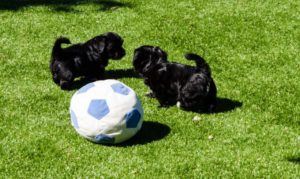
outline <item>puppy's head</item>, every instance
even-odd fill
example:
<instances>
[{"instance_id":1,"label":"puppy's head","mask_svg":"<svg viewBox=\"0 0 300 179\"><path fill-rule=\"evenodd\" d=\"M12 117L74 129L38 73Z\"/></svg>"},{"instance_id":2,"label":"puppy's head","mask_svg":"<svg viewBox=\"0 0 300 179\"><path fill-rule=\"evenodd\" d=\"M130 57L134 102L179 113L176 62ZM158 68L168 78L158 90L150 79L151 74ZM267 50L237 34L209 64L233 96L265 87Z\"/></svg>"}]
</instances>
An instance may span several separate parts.
<instances>
[{"instance_id":1,"label":"puppy's head","mask_svg":"<svg viewBox=\"0 0 300 179\"><path fill-rule=\"evenodd\" d=\"M133 64L135 71L136 71L141 74L147 73L151 67L161 63L165 63L168 62L167 59L167 53L158 47L150 46L142 46L134 50Z\"/></svg>"},{"instance_id":2,"label":"puppy's head","mask_svg":"<svg viewBox=\"0 0 300 179\"><path fill-rule=\"evenodd\" d=\"M104 37L103 52L104 50L106 54L109 59L118 60L122 58L125 54L125 51L123 47L122 48L123 43L123 39L116 33L112 32L109 32L102 35L100 36Z\"/></svg>"}]
</instances>

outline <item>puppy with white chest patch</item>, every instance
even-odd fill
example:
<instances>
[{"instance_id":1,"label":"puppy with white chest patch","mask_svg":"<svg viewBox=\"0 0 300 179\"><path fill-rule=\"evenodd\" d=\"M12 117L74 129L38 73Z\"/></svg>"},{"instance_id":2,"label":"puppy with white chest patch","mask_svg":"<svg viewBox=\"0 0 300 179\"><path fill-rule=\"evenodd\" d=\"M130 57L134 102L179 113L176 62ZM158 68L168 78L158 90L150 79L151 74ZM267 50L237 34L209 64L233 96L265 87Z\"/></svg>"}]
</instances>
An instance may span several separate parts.
<instances>
[{"instance_id":1,"label":"puppy with white chest patch","mask_svg":"<svg viewBox=\"0 0 300 179\"><path fill-rule=\"evenodd\" d=\"M185 110L189 110L201 112L213 112L216 106L216 100L217 88L211 76L210 68L203 58L198 55L190 53L184 56L189 60L194 60L196 63L196 67L167 61L167 53L158 47L150 46L142 46L136 49L135 49L133 61L134 70L142 76L146 85L150 87L152 93L148 95L157 99L162 107L171 106L177 104Z\"/></svg>"},{"instance_id":2,"label":"puppy with white chest patch","mask_svg":"<svg viewBox=\"0 0 300 179\"><path fill-rule=\"evenodd\" d=\"M109 59L113 59L116 60L120 59L125 55L125 51L122 46L123 40L117 33L109 32L104 34L97 36L91 39L84 43L74 44L68 47L64 48L61 47L61 44L71 44L70 40L65 37L61 37L56 40L53 47L51 57L50 64L50 68L52 75L53 81L57 84L63 89L69 89L72 83L76 77L85 77L91 81L102 79L104 74L105 68L108 64Z\"/></svg>"}]
</instances>

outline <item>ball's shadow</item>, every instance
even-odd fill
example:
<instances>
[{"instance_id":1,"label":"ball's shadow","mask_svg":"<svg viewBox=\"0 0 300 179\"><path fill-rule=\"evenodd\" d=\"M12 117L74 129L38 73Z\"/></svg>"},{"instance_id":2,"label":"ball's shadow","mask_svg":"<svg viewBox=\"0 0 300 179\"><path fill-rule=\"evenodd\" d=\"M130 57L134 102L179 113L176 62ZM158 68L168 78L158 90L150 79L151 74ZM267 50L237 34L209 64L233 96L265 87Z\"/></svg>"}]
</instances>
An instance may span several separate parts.
<instances>
[{"instance_id":1,"label":"ball's shadow","mask_svg":"<svg viewBox=\"0 0 300 179\"><path fill-rule=\"evenodd\" d=\"M156 122L148 121L144 121L140 130L135 136L127 141L124 142L119 144L113 145L111 146L122 147L126 147L130 146L141 145L149 143L160 140L164 138L170 133L171 129L167 125Z\"/></svg>"}]
</instances>

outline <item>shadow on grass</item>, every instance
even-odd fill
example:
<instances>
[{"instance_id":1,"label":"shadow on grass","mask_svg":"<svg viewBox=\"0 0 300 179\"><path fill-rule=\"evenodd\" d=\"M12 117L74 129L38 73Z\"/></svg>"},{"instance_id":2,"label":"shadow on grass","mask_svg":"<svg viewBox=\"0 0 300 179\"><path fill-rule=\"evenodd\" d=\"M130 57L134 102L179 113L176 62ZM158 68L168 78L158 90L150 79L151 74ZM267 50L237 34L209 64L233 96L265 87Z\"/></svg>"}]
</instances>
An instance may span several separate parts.
<instances>
[{"instance_id":1,"label":"shadow on grass","mask_svg":"<svg viewBox=\"0 0 300 179\"><path fill-rule=\"evenodd\" d=\"M221 113L230 111L242 106L243 103L238 101L233 100L225 98L217 98L217 105L215 111L212 113Z\"/></svg>"},{"instance_id":2,"label":"shadow on grass","mask_svg":"<svg viewBox=\"0 0 300 179\"><path fill-rule=\"evenodd\" d=\"M73 81L71 87L67 89L62 89L68 91L74 90L77 90L89 83L94 82L92 81L91 81L85 78L80 78L78 79Z\"/></svg>"},{"instance_id":3,"label":"shadow on grass","mask_svg":"<svg viewBox=\"0 0 300 179\"><path fill-rule=\"evenodd\" d=\"M287 159L288 161L296 164L300 164L300 157L298 156L294 156L296 157L288 157Z\"/></svg>"},{"instance_id":4,"label":"shadow on grass","mask_svg":"<svg viewBox=\"0 0 300 179\"><path fill-rule=\"evenodd\" d=\"M105 73L105 78L108 79L113 79L130 78L140 78L140 77L136 72L135 73L133 69L120 69L116 70L107 70Z\"/></svg>"},{"instance_id":5,"label":"shadow on grass","mask_svg":"<svg viewBox=\"0 0 300 179\"><path fill-rule=\"evenodd\" d=\"M119 69L117 70L109 70L105 71L104 78L105 79L118 79L116 80L123 78L140 78L138 74L133 71L135 70L131 69ZM91 81L85 78L79 78L74 81L69 89L64 89L68 91L72 90L76 90L93 81Z\"/></svg>"},{"instance_id":6,"label":"shadow on grass","mask_svg":"<svg viewBox=\"0 0 300 179\"><path fill-rule=\"evenodd\" d=\"M82 4L94 4L98 6L100 11L105 11L112 10L123 7L132 7L132 3L127 3L121 2L114 0L0 0L0 10L8 10L15 11L19 10L23 8L35 6L47 6L52 8L52 10L59 12L73 12L75 11L72 6L74 6Z\"/></svg>"},{"instance_id":7,"label":"shadow on grass","mask_svg":"<svg viewBox=\"0 0 300 179\"><path fill-rule=\"evenodd\" d=\"M200 108L201 109L196 109L190 110L190 111L201 114L209 114L218 113L222 113L234 110L235 109L242 106L242 102L237 101L225 98L223 98L217 97L217 103L216 107L213 111L203 110ZM189 111L188 109L187 111Z\"/></svg>"},{"instance_id":8,"label":"shadow on grass","mask_svg":"<svg viewBox=\"0 0 300 179\"><path fill-rule=\"evenodd\" d=\"M141 145L149 143L160 140L164 138L170 133L171 129L167 125L156 122L148 121L144 121L141 129L135 136L127 141L124 142L116 145L110 145L108 146L119 147L126 147L130 146Z\"/></svg>"}]
</instances>

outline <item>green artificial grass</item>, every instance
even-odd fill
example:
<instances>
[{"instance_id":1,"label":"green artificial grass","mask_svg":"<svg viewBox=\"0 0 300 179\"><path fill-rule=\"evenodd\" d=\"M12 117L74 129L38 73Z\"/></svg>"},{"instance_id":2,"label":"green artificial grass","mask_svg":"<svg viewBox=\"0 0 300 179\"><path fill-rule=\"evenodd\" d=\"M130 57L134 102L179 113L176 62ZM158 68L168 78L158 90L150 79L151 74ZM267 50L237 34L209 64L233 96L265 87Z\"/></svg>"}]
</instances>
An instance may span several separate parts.
<instances>
[{"instance_id":1,"label":"green artificial grass","mask_svg":"<svg viewBox=\"0 0 300 179\"><path fill-rule=\"evenodd\" d=\"M300 47L300 2L295 0L272 1L246 0L239 1L155 0L150 1L132 0L113 1L89 0L12 0L1 0L0 5L0 152L0 178L217 178L299 178L300 174L300 102L300 61L299 57ZM71 126L68 108L71 97L76 90L63 91L52 82L49 66L50 52L55 39L62 35L69 37L73 43L82 42L107 31L118 32L125 40L124 46L128 54L120 61L111 61L106 71L107 77L116 78L130 86L136 91L143 104L145 113L143 129L133 139L121 145L107 146L94 144L80 137ZM202 114L183 111L174 106L169 108L158 108L158 101L143 96L148 90L141 79L132 70L132 58L134 49L144 44L157 45L168 52L170 61L193 65L195 64L184 59L183 54L187 52L195 52L203 56L211 66L213 76L218 89L219 104L216 114ZM195 116L200 119L193 122Z\"/></svg>"}]
</instances>

